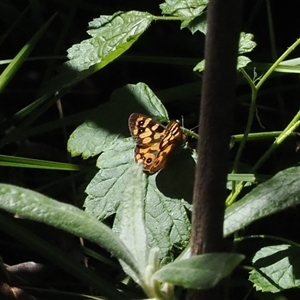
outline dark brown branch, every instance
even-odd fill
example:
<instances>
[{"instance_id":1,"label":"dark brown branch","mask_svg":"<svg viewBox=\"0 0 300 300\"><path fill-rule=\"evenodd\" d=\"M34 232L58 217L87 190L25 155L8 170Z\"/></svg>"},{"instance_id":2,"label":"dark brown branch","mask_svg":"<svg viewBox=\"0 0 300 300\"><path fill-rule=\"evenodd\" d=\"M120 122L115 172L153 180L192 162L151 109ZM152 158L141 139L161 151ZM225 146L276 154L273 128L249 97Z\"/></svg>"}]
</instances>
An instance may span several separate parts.
<instances>
[{"instance_id":1,"label":"dark brown branch","mask_svg":"<svg viewBox=\"0 0 300 300\"><path fill-rule=\"evenodd\" d=\"M235 97L237 54L240 31L240 23L242 0L210 0L208 8L208 29L206 38L205 57L205 66L200 114L200 120L198 148L198 160L194 190L194 203L192 223L192 255L213 252L223 252L223 232L224 206L226 194L226 182L228 169L229 147L233 114L233 105ZM206 291L206 299L220 299L216 294L209 296Z\"/></svg>"}]
</instances>

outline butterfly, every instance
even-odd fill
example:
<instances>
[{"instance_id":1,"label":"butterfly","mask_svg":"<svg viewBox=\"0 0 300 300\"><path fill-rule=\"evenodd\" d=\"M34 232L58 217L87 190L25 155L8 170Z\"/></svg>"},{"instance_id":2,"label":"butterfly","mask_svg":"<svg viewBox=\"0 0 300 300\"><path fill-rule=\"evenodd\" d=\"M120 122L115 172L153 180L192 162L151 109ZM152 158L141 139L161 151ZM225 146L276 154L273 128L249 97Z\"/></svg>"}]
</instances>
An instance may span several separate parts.
<instances>
[{"instance_id":1,"label":"butterfly","mask_svg":"<svg viewBox=\"0 0 300 300\"><path fill-rule=\"evenodd\" d=\"M180 148L186 141L186 136L182 131L179 124L174 120L171 121L165 126L145 115L137 113L133 113L129 116L128 123L129 129L133 138L134 138L136 142L135 153L134 157L136 162L142 161L144 171L152 174L164 168L169 158L174 151L176 149Z\"/></svg>"}]
</instances>

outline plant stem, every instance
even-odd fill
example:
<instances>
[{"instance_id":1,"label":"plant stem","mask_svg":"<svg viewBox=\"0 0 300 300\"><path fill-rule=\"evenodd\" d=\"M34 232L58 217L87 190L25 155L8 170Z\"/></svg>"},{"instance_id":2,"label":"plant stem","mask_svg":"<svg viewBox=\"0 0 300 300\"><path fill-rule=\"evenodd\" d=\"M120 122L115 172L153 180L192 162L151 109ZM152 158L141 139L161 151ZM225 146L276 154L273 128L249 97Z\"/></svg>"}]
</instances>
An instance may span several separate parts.
<instances>
[{"instance_id":1,"label":"plant stem","mask_svg":"<svg viewBox=\"0 0 300 300\"><path fill-rule=\"evenodd\" d=\"M249 115L246 126L245 132L238 150L235 160L232 173L236 172L248 135L250 132L254 116L256 100L258 91L262 85L284 59L300 44L300 39L297 39L276 61L268 70L255 86L254 82L245 71L241 68L240 70L250 86L252 91L251 96L251 103ZM295 129L299 126L300 113L299 111L296 115L286 128L282 132L270 147L258 161L251 170L252 173L256 171L270 155L288 136L292 134ZM233 181L232 188L233 186L232 193L228 197L226 201L226 205L229 206L234 202L241 191L245 183L243 182L239 183L236 187Z\"/></svg>"}]
</instances>

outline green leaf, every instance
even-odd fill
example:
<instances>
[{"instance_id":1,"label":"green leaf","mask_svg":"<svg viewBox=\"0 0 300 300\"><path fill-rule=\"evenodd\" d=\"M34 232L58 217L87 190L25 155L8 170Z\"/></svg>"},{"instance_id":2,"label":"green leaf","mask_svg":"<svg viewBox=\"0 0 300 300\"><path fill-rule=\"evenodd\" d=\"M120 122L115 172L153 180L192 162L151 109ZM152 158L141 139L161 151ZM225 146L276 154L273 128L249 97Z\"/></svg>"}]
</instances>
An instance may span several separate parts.
<instances>
[{"instance_id":1,"label":"green leaf","mask_svg":"<svg viewBox=\"0 0 300 300\"><path fill-rule=\"evenodd\" d=\"M249 33L241 32L240 36L238 53L241 54L253 51L257 44L253 41L254 35ZM248 57L239 55L237 59L237 69L242 68L249 64L251 61ZM193 71L197 71L200 72L204 71L205 65L205 60L201 60L193 69Z\"/></svg>"},{"instance_id":2,"label":"green leaf","mask_svg":"<svg viewBox=\"0 0 300 300\"><path fill-rule=\"evenodd\" d=\"M131 47L132 45L138 38L149 26L153 20L153 16L146 12L131 11L127 12L118 12L111 16L104 15L96 19L89 23L89 28L88 33L92 38L83 41L79 44L73 45L68 51L68 57L70 61L66 63L66 66L79 71L86 70L92 66L101 62L105 65L115 59Z\"/></svg>"},{"instance_id":3,"label":"green leaf","mask_svg":"<svg viewBox=\"0 0 300 300\"><path fill-rule=\"evenodd\" d=\"M124 87L115 91L111 97L111 101L96 108L90 116L87 116L87 121L78 127L71 135L68 142L68 151L74 156L82 155L83 158L87 158L95 156L103 151L113 143L116 139L124 137L129 137L130 133L128 127L128 118L131 113L136 112L144 113L160 121L168 121L168 115L166 110L160 101L147 85L143 83L139 83L135 85L127 85Z\"/></svg>"},{"instance_id":4,"label":"green leaf","mask_svg":"<svg viewBox=\"0 0 300 300\"><path fill-rule=\"evenodd\" d=\"M195 161L191 158L188 149L182 151L177 155L178 161L170 162L167 168L158 173L145 178L146 183L140 182L141 187L146 185L144 192L144 207L145 223L148 239L148 247L151 248L157 246L161 249L161 256L168 260L172 260L172 257L166 257L175 244L180 248L184 247L190 239L190 225L186 210L190 208L190 204L186 201L191 201L192 197L192 187ZM133 157L135 142L130 138L123 141L117 141L110 146L98 159L98 165L101 169L92 180L86 190L88 196L85 201L86 211L91 214L95 215L100 220L108 217L109 215L116 214L116 220L121 219L124 211L120 208L121 202L124 201L124 191L127 189L132 177L131 172L132 164L135 164ZM114 226L114 231L118 232L122 231L118 222ZM174 182L178 183L174 186Z\"/></svg>"},{"instance_id":5,"label":"green leaf","mask_svg":"<svg viewBox=\"0 0 300 300\"><path fill-rule=\"evenodd\" d=\"M243 182L257 183L257 178L254 174L248 173L243 174L241 173L229 173L227 177L227 180L230 181L235 181L236 183Z\"/></svg>"},{"instance_id":6,"label":"green leaf","mask_svg":"<svg viewBox=\"0 0 300 300\"><path fill-rule=\"evenodd\" d=\"M181 29L187 27L192 33L193 34L198 31L203 32L201 33L206 34L207 28L207 15L205 11L198 16L189 18L183 21L181 25Z\"/></svg>"},{"instance_id":7,"label":"green leaf","mask_svg":"<svg viewBox=\"0 0 300 300\"><path fill-rule=\"evenodd\" d=\"M60 74L49 81L43 89L43 93L50 93L71 85L76 83L104 67L116 59L130 48L150 25L153 20L153 16L146 12L130 11L128 12L118 12L111 16L104 15L96 19L89 23L90 30L88 30L88 34L93 37L83 41L79 44L74 45L68 49L68 57L70 60L63 65Z\"/></svg>"},{"instance_id":8,"label":"green leaf","mask_svg":"<svg viewBox=\"0 0 300 300\"><path fill-rule=\"evenodd\" d=\"M205 33L207 25L206 24L206 14L203 13L206 8L209 0L168 0L164 3L160 4L160 8L163 14L166 14L179 17L183 19L183 21L181 25L181 29L187 27L193 34L198 31Z\"/></svg>"},{"instance_id":9,"label":"green leaf","mask_svg":"<svg viewBox=\"0 0 300 300\"><path fill-rule=\"evenodd\" d=\"M161 8L163 14L181 17L195 17L201 14L206 7L207 7L208 1L209 0L166 0L165 3L160 4L160 10Z\"/></svg>"},{"instance_id":10,"label":"green leaf","mask_svg":"<svg viewBox=\"0 0 300 300\"><path fill-rule=\"evenodd\" d=\"M286 60L282 62L276 67L275 71L279 72L292 73L300 73L300 58L298 57L299 58L289 59L291 60Z\"/></svg>"},{"instance_id":11,"label":"green leaf","mask_svg":"<svg viewBox=\"0 0 300 300\"><path fill-rule=\"evenodd\" d=\"M274 246L270 246L260 249L253 258L253 264L255 269L250 272L249 280L254 283L256 290L267 292L276 293L286 289L295 288L299 288L300 284L300 280L298 275L300 271L300 251L299 247L288 245L278 245Z\"/></svg>"},{"instance_id":12,"label":"green leaf","mask_svg":"<svg viewBox=\"0 0 300 300\"><path fill-rule=\"evenodd\" d=\"M240 36L239 45L238 53L241 54L253 51L253 50L256 46L257 45L256 42L253 41L254 37L254 35L250 33L241 32Z\"/></svg>"},{"instance_id":13,"label":"green leaf","mask_svg":"<svg viewBox=\"0 0 300 300\"><path fill-rule=\"evenodd\" d=\"M122 210L119 210L120 204L123 200L125 191L131 180L131 168L134 163L134 153L135 143L131 137L128 127L128 118L131 112L140 112L148 114L158 120L168 119L166 110L160 101L146 85L139 84L135 86L128 86L124 89L118 91L112 96L115 100L100 107L98 117L99 121L95 122L93 127L84 125L73 133L69 141L69 148L81 150L76 153L83 151L89 154L103 152L98 158L97 165L100 169L86 189L87 197L85 203L86 211L101 220L116 213L116 220L121 219ZM192 149L182 149L167 166L164 170L156 174L146 177L146 187L144 191L144 214L149 248L157 246L161 251L161 256L168 260L172 259L171 249L175 246L181 249L186 245L190 237L190 225L187 210L189 210L192 197L195 161L192 157ZM114 226L115 232L121 232L118 222ZM130 96L127 91L135 93ZM114 116L113 123L110 116ZM122 106L121 110L115 109ZM127 105L123 104L125 100ZM145 184L141 182L142 187ZM84 147L88 148L87 152Z\"/></svg>"},{"instance_id":14,"label":"green leaf","mask_svg":"<svg viewBox=\"0 0 300 300\"><path fill-rule=\"evenodd\" d=\"M300 204L299 178L300 178L300 167L293 167L277 173L274 177L259 185L255 188L243 198L226 209L225 213L224 234L226 236L246 226L259 219L281 211L290 207L295 206Z\"/></svg>"},{"instance_id":15,"label":"green leaf","mask_svg":"<svg viewBox=\"0 0 300 300\"><path fill-rule=\"evenodd\" d=\"M234 181L235 185L241 182L244 182L244 186L250 186L253 184L257 185L258 179L255 175L250 173L240 174L235 173L231 173L227 175L227 182L226 187L228 190L232 190L233 188L233 183Z\"/></svg>"},{"instance_id":16,"label":"green leaf","mask_svg":"<svg viewBox=\"0 0 300 300\"><path fill-rule=\"evenodd\" d=\"M244 67L250 63L251 61L248 57L244 56L238 56L237 61L237 69L243 68ZM193 71L203 72L205 67L205 60L201 60L193 69Z\"/></svg>"},{"instance_id":17,"label":"green leaf","mask_svg":"<svg viewBox=\"0 0 300 300\"><path fill-rule=\"evenodd\" d=\"M119 229L118 235L138 263L139 267L143 274L145 274L146 268L148 261L149 248L148 246L146 229L144 219L144 203L143 203L146 186L146 176L143 172L141 164L133 164L131 168L128 171L128 182L125 182L125 187L122 200L119 206L119 212L113 226L120 228ZM120 261L123 268L126 273L138 283L139 278L136 277L135 273L125 264Z\"/></svg>"},{"instance_id":18,"label":"green leaf","mask_svg":"<svg viewBox=\"0 0 300 300\"><path fill-rule=\"evenodd\" d=\"M203 72L205 67L205 60L201 60L193 69L194 72L198 71L199 72Z\"/></svg>"},{"instance_id":19,"label":"green leaf","mask_svg":"<svg viewBox=\"0 0 300 300\"><path fill-rule=\"evenodd\" d=\"M112 281L105 280L103 274L98 274L85 266L74 257L68 253L64 252L58 247L55 246L49 242L36 235L25 227L21 221L21 223L14 218L8 216L6 212L2 212L0 216L0 225L1 231L11 236L36 253L40 256L42 256L60 268L64 270L79 280L87 286L92 288L100 294L110 299L120 300L131 299L115 287ZM18 201L17 197L15 201Z\"/></svg>"},{"instance_id":20,"label":"green leaf","mask_svg":"<svg viewBox=\"0 0 300 300\"><path fill-rule=\"evenodd\" d=\"M66 231L79 237L85 238L101 246L118 258L126 262L135 273L137 277L141 277L139 268L135 260L131 255L126 247L120 240L111 230L110 228L89 215L83 211L71 205L59 202L36 192L26 189L6 184L0 184L0 208L20 216L20 217L44 223Z\"/></svg>"},{"instance_id":21,"label":"green leaf","mask_svg":"<svg viewBox=\"0 0 300 300\"><path fill-rule=\"evenodd\" d=\"M81 168L78 166L74 164L64 163L52 161L33 159L22 157L0 155L0 166L30 168L39 169L60 170L77 171Z\"/></svg>"},{"instance_id":22,"label":"green leaf","mask_svg":"<svg viewBox=\"0 0 300 300\"><path fill-rule=\"evenodd\" d=\"M213 287L221 280L229 275L244 258L244 255L229 253L211 253L191 257L180 261L173 262L163 267L153 275L153 278L161 282L166 282L192 289L208 289Z\"/></svg>"},{"instance_id":23,"label":"green leaf","mask_svg":"<svg viewBox=\"0 0 300 300\"><path fill-rule=\"evenodd\" d=\"M243 68L251 62L251 59L247 58L249 57L243 56L238 56L237 69Z\"/></svg>"},{"instance_id":24,"label":"green leaf","mask_svg":"<svg viewBox=\"0 0 300 300\"><path fill-rule=\"evenodd\" d=\"M44 35L44 34L51 23L55 16L54 14L38 31L22 48L19 52L10 63L4 70L0 76L0 93L2 92L5 87L13 77L14 75L24 62L25 60L34 48L37 43Z\"/></svg>"}]
</instances>

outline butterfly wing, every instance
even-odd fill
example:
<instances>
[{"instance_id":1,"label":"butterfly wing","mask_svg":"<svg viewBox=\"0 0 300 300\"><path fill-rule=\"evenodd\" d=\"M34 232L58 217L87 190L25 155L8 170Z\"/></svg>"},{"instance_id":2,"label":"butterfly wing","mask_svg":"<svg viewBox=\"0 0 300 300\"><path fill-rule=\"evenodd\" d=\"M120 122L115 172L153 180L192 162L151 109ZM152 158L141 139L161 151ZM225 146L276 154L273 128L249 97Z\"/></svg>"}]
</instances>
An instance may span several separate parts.
<instances>
[{"instance_id":1,"label":"butterfly wing","mask_svg":"<svg viewBox=\"0 0 300 300\"><path fill-rule=\"evenodd\" d=\"M143 163L143 170L152 173L151 170L152 165L156 158L160 150L159 145L164 133L165 127L148 116L136 113L130 115L128 122L129 127L132 137L136 140L135 157L135 162L142 161Z\"/></svg>"},{"instance_id":2,"label":"butterfly wing","mask_svg":"<svg viewBox=\"0 0 300 300\"><path fill-rule=\"evenodd\" d=\"M138 146L145 148L146 148L150 145L155 143L159 143L161 140L165 127L148 116L136 113L134 113L130 115L128 122L129 128L132 136L135 140Z\"/></svg>"},{"instance_id":3,"label":"butterfly wing","mask_svg":"<svg viewBox=\"0 0 300 300\"><path fill-rule=\"evenodd\" d=\"M158 171L159 170L164 168L168 160L174 152L176 148L177 149L184 144L186 140L186 136L183 133L179 125L176 121L172 120L166 127L164 131L163 136L161 140L158 148L159 150L153 162L149 171L150 173L154 173Z\"/></svg>"},{"instance_id":4,"label":"butterfly wing","mask_svg":"<svg viewBox=\"0 0 300 300\"><path fill-rule=\"evenodd\" d=\"M185 136L182 132L179 125L176 121L172 121L165 127L151 118L145 115L134 113L129 116L128 124L130 131L137 144L135 150L135 159L137 163L140 159L143 163L143 169L151 174L152 174L164 168L171 153L179 144L181 146L185 139Z\"/></svg>"}]
</instances>

